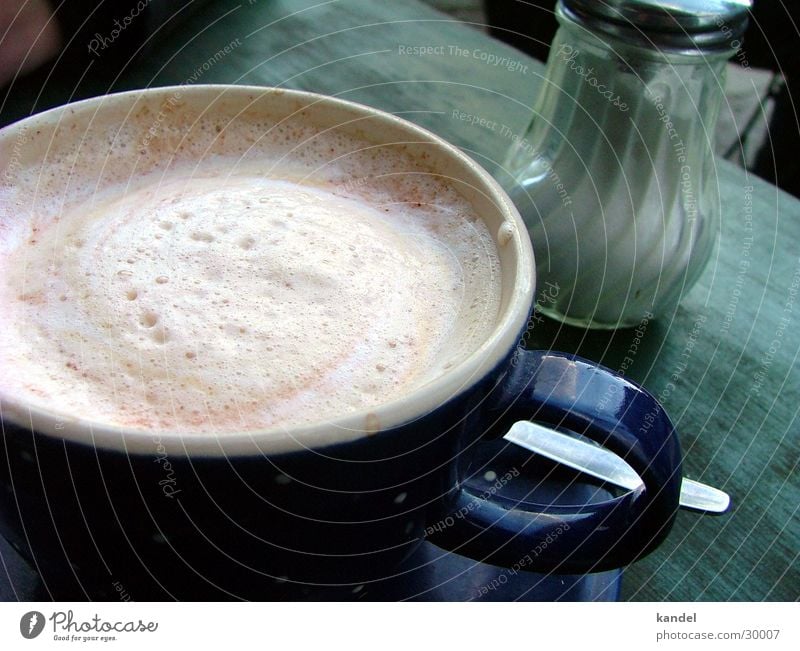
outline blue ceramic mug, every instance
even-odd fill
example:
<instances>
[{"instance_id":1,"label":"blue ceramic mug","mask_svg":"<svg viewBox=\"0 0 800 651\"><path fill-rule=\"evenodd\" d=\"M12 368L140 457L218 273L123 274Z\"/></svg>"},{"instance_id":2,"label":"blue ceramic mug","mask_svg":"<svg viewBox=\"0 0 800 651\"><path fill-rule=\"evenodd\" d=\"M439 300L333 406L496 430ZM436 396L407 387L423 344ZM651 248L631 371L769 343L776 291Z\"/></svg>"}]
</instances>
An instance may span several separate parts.
<instances>
[{"instance_id":1,"label":"blue ceramic mug","mask_svg":"<svg viewBox=\"0 0 800 651\"><path fill-rule=\"evenodd\" d=\"M445 548L487 562L541 572L582 573L624 566L654 549L667 535L677 510L682 462L677 437L661 406L644 389L591 362L557 352L524 350L520 343L528 325L534 293L534 260L526 229L506 195L484 170L448 142L404 120L360 105L308 93L255 87L198 86L144 90L92 99L36 115L0 131L0 184L12 190L23 174L47 174L48 167L82 160L81 144L115 135L108 158L124 174L132 173L137 144L175 126L183 136L211 145L216 133L192 128L210 113L226 125L247 119L265 128L292 115L319 129L335 129L383 147L399 146L429 172L449 178L453 188L470 202L495 238L501 266L501 306L490 335L466 353L444 374L399 399L370 410L289 429L202 435L115 428L82 415L59 412L0 395L4 444L0 448L0 515L3 535L36 566L51 594L77 597L114 595L114 586L122 585L137 598L293 598L309 594L309 588L356 587L391 573L426 537ZM644 488L612 498L573 504L510 499L500 491L471 489L467 481L476 449L522 419L534 420L584 435L622 456L642 477ZM79 165L80 183L98 183L99 165ZM495 468L496 476L510 480L526 469ZM24 211L14 214L1 204L2 219L24 219Z\"/></svg>"}]
</instances>

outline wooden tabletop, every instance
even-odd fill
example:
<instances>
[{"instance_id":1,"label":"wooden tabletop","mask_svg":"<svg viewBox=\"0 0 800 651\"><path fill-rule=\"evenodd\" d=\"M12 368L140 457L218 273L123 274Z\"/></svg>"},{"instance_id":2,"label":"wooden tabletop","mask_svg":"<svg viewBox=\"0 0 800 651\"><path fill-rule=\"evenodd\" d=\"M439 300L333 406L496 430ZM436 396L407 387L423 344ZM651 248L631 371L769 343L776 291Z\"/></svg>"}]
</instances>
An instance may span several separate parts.
<instances>
[{"instance_id":1,"label":"wooden tabletop","mask_svg":"<svg viewBox=\"0 0 800 651\"><path fill-rule=\"evenodd\" d=\"M654 554L626 569L622 597L631 600L795 600L800 598L798 448L800 378L796 366L800 343L800 201L740 169L720 160L716 169L724 214L716 253L697 286L688 293L677 310L647 325L644 331L593 332L544 323L533 326L530 345L576 352L618 370L633 344L638 350L624 372L661 397L679 430L685 456L685 475L729 491L734 504L730 513L715 518L682 511L668 540ZM0 108L3 122L66 100L109 90L184 83L243 83L310 90L368 104L417 122L463 148L494 174L515 136L523 135L542 79L543 64L415 1L333 0L225 0L205 5L178 26L160 31L145 51L134 57L111 86L84 81L79 85L41 77L17 83ZM104 66L102 55L93 65Z\"/></svg>"}]
</instances>

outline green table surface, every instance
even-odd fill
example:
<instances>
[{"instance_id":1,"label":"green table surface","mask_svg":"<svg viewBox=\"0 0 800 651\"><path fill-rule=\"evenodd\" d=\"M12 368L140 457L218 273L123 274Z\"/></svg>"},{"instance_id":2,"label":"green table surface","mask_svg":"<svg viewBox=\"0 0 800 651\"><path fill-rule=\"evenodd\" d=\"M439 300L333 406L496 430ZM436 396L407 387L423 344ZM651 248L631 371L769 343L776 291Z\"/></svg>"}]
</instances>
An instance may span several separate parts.
<instances>
[{"instance_id":1,"label":"green table surface","mask_svg":"<svg viewBox=\"0 0 800 651\"><path fill-rule=\"evenodd\" d=\"M800 596L798 503L800 498L797 476L800 376L795 366L800 348L800 201L723 160L716 166L723 210L718 249L698 284L687 294L678 309L641 329L602 333L564 327L552 322L535 323L527 341L531 346L568 350L618 370L634 344L638 347L624 372L661 397L681 435L685 476L718 486L731 494L734 506L726 515L714 517L682 511L667 541L655 553L625 569L622 597L629 600L797 600ZM206 4L181 21L174 20L156 33L143 51L132 55L112 84L92 82L91 69L79 85L62 77L41 75L17 81L1 100L0 117L4 122L79 97L115 90L187 83L228 83L267 85L315 91L371 105L417 122L458 145L495 174L514 136L523 134L542 80L543 64L416 1L328 0L223 0ZM463 113L486 119L482 125L462 118ZM103 69L102 55L91 65Z\"/></svg>"}]
</instances>

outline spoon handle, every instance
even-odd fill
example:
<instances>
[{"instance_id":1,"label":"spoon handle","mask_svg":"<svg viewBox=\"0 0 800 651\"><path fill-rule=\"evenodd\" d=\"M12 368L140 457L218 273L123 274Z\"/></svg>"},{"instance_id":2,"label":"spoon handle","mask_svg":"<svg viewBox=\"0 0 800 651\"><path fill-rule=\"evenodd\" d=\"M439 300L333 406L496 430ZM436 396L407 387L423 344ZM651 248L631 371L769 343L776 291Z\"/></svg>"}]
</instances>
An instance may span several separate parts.
<instances>
[{"instance_id":1,"label":"spoon handle","mask_svg":"<svg viewBox=\"0 0 800 651\"><path fill-rule=\"evenodd\" d=\"M504 439L521 446L530 451L577 470L628 490L636 490L643 486L642 479L624 460L615 454L595 444L586 442L537 423L526 421L519 421L505 434ZM730 507L730 497L720 490L684 477L681 486L679 503L681 507L711 513L723 513Z\"/></svg>"}]
</instances>

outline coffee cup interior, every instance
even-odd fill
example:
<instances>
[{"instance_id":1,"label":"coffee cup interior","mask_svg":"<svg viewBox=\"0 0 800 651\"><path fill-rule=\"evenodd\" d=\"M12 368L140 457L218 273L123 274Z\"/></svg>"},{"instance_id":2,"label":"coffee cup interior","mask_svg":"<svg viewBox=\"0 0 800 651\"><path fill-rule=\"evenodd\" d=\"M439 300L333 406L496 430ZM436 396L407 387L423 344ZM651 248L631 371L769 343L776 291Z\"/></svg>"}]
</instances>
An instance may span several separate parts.
<instances>
[{"instance_id":1,"label":"coffee cup interior","mask_svg":"<svg viewBox=\"0 0 800 651\"><path fill-rule=\"evenodd\" d=\"M201 86L157 89L106 96L49 111L2 130L0 148L6 167L0 171L0 255L56 226L63 212L85 207L90 214L112 192L123 190L136 204L151 185L164 186L175 179L204 179L225 202L225 192L236 193L238 179L259 177L299 183L336 198L362 200L386 210L427 211L432 215L462 214L462 233L448 233L441 255L452 257L463 278L455 316L435 325L440 344L402 393L367 407L308 418L302 422L241 431L234 424L207 436L186 433L176 426L159 432L165 448L175 453L220 454L280 452L349 441L420 418L474 385L508 358L527 324L534 287L532 252L526 231L510 201L490 176L456 148L428 132L394 116L351 103L303 92L247 87ZM109 424L86 408L77 412L49 396L15 391L12 373L0 383L4 416L43 433L129 451L153 447L146 423ZM124 280L126 257L145 259L147 246L120 254L119 269L96 262L97 273ZM208 247L224 234L183 228L193 247ZM399 319L382 308L354 314L361 320ZM173 238L179 227L165 222L156 237ZM338 323L321 323L313 343ZM439 319L444 308L428 304L430 319ZM61 241L55 238L52 253L55 261L63 254ZM140 300L135 287L120 287L120 292ZM245 210L231 218L238 224L248 224ZM253 246L248 236L237 235L240 247ZM36 361L22 357L17 362L32 367ZM153 327L154 336L166 339L166 332ZM155 283L173 281L165 275L155 277ZM158 319L159 314L147 312L141 319ZM369 251L372 243L364 240L363 249Z\"/></svg>"}]
</instances>

